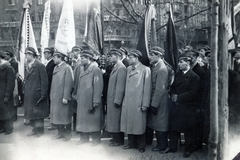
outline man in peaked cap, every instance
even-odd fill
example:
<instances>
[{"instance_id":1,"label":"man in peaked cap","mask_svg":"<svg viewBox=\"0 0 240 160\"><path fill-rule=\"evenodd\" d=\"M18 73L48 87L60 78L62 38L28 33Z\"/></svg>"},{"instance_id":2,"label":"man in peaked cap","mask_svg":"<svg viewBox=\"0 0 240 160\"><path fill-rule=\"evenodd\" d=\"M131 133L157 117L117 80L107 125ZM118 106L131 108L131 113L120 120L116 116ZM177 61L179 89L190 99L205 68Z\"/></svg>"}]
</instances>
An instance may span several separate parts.
<instances>
[{"instance_id":1,"label":"man in peaked cap","mask_svg":"<svg viewBox=\"0 0 240 160\"><path fill-rule=\"evenodd\" d=\"M50 110L50 106L51 108L50 103L51 105L50 98L50 92L52 81L53 72L54 68L57 65L54 63L53 56L54 52L54 48L52 47L48 47L46 48L45 48L43 53L46 60L47 60L46 65L46 70L48 77L48 90L49 106L49 112ZM52 124L51 123L48 129L49 130L53 130L57 128Z\"/></svg>"},{"instance_id":2,"label":"man in peaked cap","mask_svg":"<svg viewBox=\"0 0 240 160\"><path fill-rule=\"evenodd\" d=\"M153 137L153 132L155 129L156 140L157 138L157 143L156 147L152 148L152 151L158 151L161 153L165 153L167 149L168 145L168 133L167 135L168 130L169 108L168 104L169 98L168 100L169 95L168 94L169 78L169 74L167 66L165 65L163 57L164 57L164 50L161 48L157 46L151 48L149 58L151 66L152 92L151 97L151 101L149 110L148 115L148 120L146 132L146 137L149 142L152 141Z\"/></svg>"},{"instance_id":3,"label":"man in peaked cap","mask_svg":"<svg viewBox=\"0 0 240 160\"><path fill-rule=\"evenodd\" d=\"M50 118L51 116L50 122L54 124L57 128L58 130L58 134L51 138L54 139L52 140L63 138L64 142L70 140L71 136L71 125L72 113L72 109L70 105L71 99L72 99L71 94L73 86L73 72L70 66L64 61L65 55L59 51L55 51L53 55L53 60L56 65L53 72L52 84L50 94L51 105Z\"/></svg>"},{"instance_id":4,"label":"man in peaked cap","mask_svg":"<svg viewBox=\"0 0 240 160\"><path fill-rule=\"evenodd\" d=\"M185 150L183 156L184 158L188 157L192 154L195 144L195 136L194 132L195 126L195 114L197 110L196 97L198 96L199 90L200 80L198 75L192 71L190 64L192 59L190 55L186 52L179 55L179 63L178 61L179 70L176 74L174 81L170 89L170 93L172 101L173 102L171 107L170 114L170 119L169 148L168 152L177 152L178 142L180 138L180 133L184 133L185 139Z\"/></svg>"},{"instance_id":5,"label":"man in peaked cap","mask_svg":"<svg viewBox=\"0 0 240 160\"><path fill-rule=\"evenodd\" d=\"M78 46L74 46L72 49L71 53L70 54L70 58L72 62L71 61L71 65L73 69L73 70L79 65L81 60L80 55L83 50L82 48Z\"/></svg>"},{"instance_id":6,"label":"man in peaked cap","mask_svg":"<svg viewBox=\"0 0 240 160\"><path fill-rule=\"evenodd\" d=\"M12 133L13 131L13 119L15 114L15 110L13 98L13 94L15 82L15 76L14 69L11 67L9 62L5 60L6 55L5 53L0 51L0 86L1 90L0 95L0 119L0 133L6 132L3 134L7 135Z\"/></svg>"},{"instance_id":7,"label":"man in peaked cap","mask_svg":"<svg viewBox=\"0 0 240 160\"><path fill-rule=\"evenodd\" d=\"M45 66L38 60L36 59L37 55L37 54L34 48L30 47L27 47L25 51L25 57L27 61L27 63L25 67L25 85L24 104L25 112L24 114L26 119L30 120L30 124L32 125L33 129L31 133L27 135L29 136L33 136L37 137L41 136L44 132L44 118L48 117L49 112L47 92L48 88L48 79Z\"/></svg>"},{"instance_id":8,"label":"man in peaked cap","mask_svg":"<svg viewBox=\"0 0 240 160\"><path fill-rule=\"evenodd\" d=\"M119 146L124 144L124 133L120 131L120 130L121 108L124 95L127 71L126 68L122 62L121 59L123 53L118 49L113 49L108 52L109 57L109 63L113 64L113 67L109 76L108 88L107 93L107 121L106 130L111 134L113 138L109 145L111 147Z\"/></svg>"},{"instance_id":9,"label":"man in peaked cap","mask_svg":"<svg viewBox=\"0 0 240 160\"><path fill-rule=\"evenodd\" d=\"M123 54L122 55L122 60L123 64L127 67L129 66L128 60L128 56L129 52L125 47L120 47L120 51L121 50Z\"/></svg>"},{"instance_id":10,"label":"man in peaked cap","mask_svg":"<svg viewBox=\"0 0 240 160\"><path fill-rule=\"evenodd\" d=\"M82 63L84 69L83 71L80 75L78 79L77 98L78 105L77 110L77 123L76 130L80 132L80 141L76 143L79 145L85 143L89 141L89 136L91 133L92 137L92 146L98 145L100 142L101 134L101 130L103 126L103 108L101 100L102 96L103 86L103 81L102 72L99 67L94 64L94 55L91 51L87 50L86 50L82 52L81 57L81 65Z\"/></svg>"},{"instance_id":11,"label":"man in peaked cap","mask_svg":"<svg viewBox=\"0 0 240 160\"><path fill-rule=\"evenodd\" d=\"M131 50L128 56L129 60L129 65L130 65L127 69L127 75L126 82L125 93L122 105L121 122L121 131L124 132L128 135L128 144L122 148L126 149L135 148L137 147L140 153L145 152L146 140L145 134L147 119L147 109L150 105L151 91L151 73L150 68L143 65L139 60L140 57L142 57L142 53L137 50ZM138 125L135 124L138 123Z\"/></svg>"}]
</instances>

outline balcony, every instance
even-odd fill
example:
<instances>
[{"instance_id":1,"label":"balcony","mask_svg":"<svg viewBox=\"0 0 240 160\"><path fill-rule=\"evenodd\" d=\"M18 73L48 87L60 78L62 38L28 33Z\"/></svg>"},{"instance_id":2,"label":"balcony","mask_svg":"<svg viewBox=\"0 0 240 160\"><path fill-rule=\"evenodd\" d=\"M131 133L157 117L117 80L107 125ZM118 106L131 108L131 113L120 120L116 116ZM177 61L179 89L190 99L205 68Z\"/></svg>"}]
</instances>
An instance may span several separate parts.
<instances>
[{"instance_id":1,"label":"balcony","mask_svg":"<svg viewBox=\"0 0 240 160\"><path fill-rule=\"evenodd\" d=\"M131 40L131 36L119 35L105 35L104 37L104 41L130 41Z\"/></svg>"},{"instance_id":2,"label":"balcony","mask_svg":"<svg viewBox=\"0 0 240 160\"><path fill-rule=\"evenodd\" d=\"M0 22L0 27L19 27L20 26L20 22Z\"/></svg>"}]
</instances>

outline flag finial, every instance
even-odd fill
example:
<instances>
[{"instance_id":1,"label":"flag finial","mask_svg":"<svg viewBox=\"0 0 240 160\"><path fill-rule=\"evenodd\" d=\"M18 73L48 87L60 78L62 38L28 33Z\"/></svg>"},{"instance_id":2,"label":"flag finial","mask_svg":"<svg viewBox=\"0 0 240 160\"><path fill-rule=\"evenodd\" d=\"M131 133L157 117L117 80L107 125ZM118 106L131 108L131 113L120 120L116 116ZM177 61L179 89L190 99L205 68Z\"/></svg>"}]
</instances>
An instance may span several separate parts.
<instances>
[{"instance_id":1,"label":"flag finial","mask_svg":"<svg viewBox=\"0 0 240 160\"><path fill-rule=\"evenodd\" d=\"M27 8L26 9L30 8L31 5L30 5L29 1L25 1L23 4L23 8Z\"/></svg>"}]
</instances>

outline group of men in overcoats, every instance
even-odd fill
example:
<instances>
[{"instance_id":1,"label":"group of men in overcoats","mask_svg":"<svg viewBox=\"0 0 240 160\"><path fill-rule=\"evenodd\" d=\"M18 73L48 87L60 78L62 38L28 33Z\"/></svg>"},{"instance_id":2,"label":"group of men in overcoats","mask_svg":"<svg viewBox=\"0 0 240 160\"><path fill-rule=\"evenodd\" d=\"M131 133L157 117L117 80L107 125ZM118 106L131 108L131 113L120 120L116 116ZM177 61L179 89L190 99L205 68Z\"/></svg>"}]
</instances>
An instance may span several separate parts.
<instances>
[{"instance_id":1,"label":"group of men in overcoats","mask_svg":"<svg viewBox=\"0 0 240 160\"><path fill-rule=\"evenodd\" d=\"M124 135L126 134L128 138L128 144L122 147L125 149L138 148L139 152L145 152L146 145L152 144L154 132L156 137L157 143L151 151L158 151L161 153L176 152L181 133L185 134L185 151L183 157L190 157L196 142L196 135L195 131L197 110L202 108L198 106L200 101L197 97L200 92L201 84L200 82L201 76L194 72L193 68L197 66L194 60L195 51L188 51L181 54L178 61L179 70L175 75L171 67L164 59L164 50L156 46L151 48L149 57L150 67L145 66L141 62L142 53L138 50L133 50L129 51L125 48L116 49L112 49L108 52L107 57L109 67L105 74L98 66L96 55L90 49L84 50L76 46L72 49L78 51L73 54L71 63L65 62L66 55L49 47L44 49L44 54L47 61L46 68L37 58L37 53L34 48L28 47L25 51L26 62L25 69L24 103L25 113L25 118L29 120L33 128L31 133L28 136L40 137L44 132L44 118L48 117L50 112L50 123L59 131L52 139L62 139L67 142L71 137L71 126L74 107L75 104L76 125L76 129L80 134L80 140L77 145L89 142L90 135L92 138L92 145L94 146L100 143L102 129L105 125L105 130L109 132L112 137L108 146L112 147L124 145ZM1 95L1 102L10 104L12 96L5 93ZM4 68L7 72L3 74L14 74L11 67L6 70L8 63L2 63L0 58L0 69ZM4 84L0 84L9 87L11 92L15 85L10 80L6 80L9 85ZM7 121L5 121L7 127L12 125ZM106 103L102 100L105 95ZM0 78L8 78L8 76L3 76ZM0 107L3 111L5 107ZM5 132L8 133L6 127Z\"/></svg>"}]
</instances>

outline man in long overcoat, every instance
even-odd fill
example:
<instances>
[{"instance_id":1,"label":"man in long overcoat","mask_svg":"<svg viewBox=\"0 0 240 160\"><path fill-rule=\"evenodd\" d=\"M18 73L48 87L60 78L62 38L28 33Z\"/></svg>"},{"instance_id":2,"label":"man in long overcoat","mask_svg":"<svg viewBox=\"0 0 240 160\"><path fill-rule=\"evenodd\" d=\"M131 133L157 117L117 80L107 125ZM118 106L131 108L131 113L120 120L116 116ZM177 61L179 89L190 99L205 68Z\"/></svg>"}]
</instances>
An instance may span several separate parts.
<instances>
[{"instance_id":1,"label":"man in long overcoat","mask_svg":"<svg viewBox=\"0 0 240 160\"><path fill-rule=\"evenodd\" d=\"M129 53L129 62L130 66L127 69L127 74L126 83L125 94L122 106L121 123L121 131L128 134L128 145L124 146L123 149L128 149L137 147L140 153L145 152L146 140L145 134L147 119L147 109L150 105L151 91L151 73L150 69L142 64L138 59L143 55L139 50L134 50Z\"/></svg>"},{"instance_id":2,"label":"man in long overcoat","mask_svg":"<svg viewBox=\"0 0 240 160\"><path fill-rule=\"evenodd\" d=\"M122 62L121 59L122 54L124 54L119 50L117 49L113 49L109 51L109 62L113 64L113 68L110 74L108 86L107 99L107 123L106 130L112 135L113 139L109 146L114 147L112 146L117 146L125 144L124 143L124 133L120 131L121 110L122 103L124 95L127 71L126 68Z\"/></svg>"},{"instance_id":3,"label":"man in long overcoat","mask_svg":"<svg viewBox=\"0 0 240 160\"><path fill-rule=\"evenodd\" d=\"M86 50L82 52L81 57L81 62L84 67L84 72L80 73L79 77L77 93L77 101L78 105L77 112L77 123L76 130L80 132L80 141L76 143L79 145L85 143L89 141L89 134L91 134L93 139L92 144L94 146L99 144L100 142L101 134L101 130L103 126L103 110L101 102L101 98L103 89L103 79L101 70L96 66L93 59L94 59L94 55L90 50Z\"/></svg>"},{"instance_id":4,"label":"man in long overcoat","mask_svg":"<svg viewBox=\"0 0 240 160\"><path fill-rule=\"evenodd\" d=\"M24 72L25 78L24 99L24 108L25 110L24 115L26 119L30 120L30 122L33 128L32 132L27 136L33 136L37 137L41 136L44 132L44 118L48 117L49 112L48 101L47 89L48 91L48 79L45 66L38 60L36 59L37 55L37 54L34 48L30 47L27 47L25 51L25 57L27 61L27 63L25 67L25 74Z\"/></svg>"},{"instance_id":5,"label":"man in long overcoat","mask_svg":"<svg viewBox=\"0 0 240 160\"><path fill-rule=\"evenodd\" d=\"M179 57L179 63L178 61L179 70L176 75L173 83L171 87L170 92L173 103L171 107L170 120L170 124L169 143L169 152L177 152L178 141L180 138L180 133L184 133L185 139L185 151L183 155L184 158L189 157L193 150L195 140L195 136L194 132L196 119L195 119L197 108L196 99L198 95L200 80L199 76L192 71L190 67L191 57L188 53L182 53Z\"/></svg>"},{"instance_id":6,"label":"man in long overcoat","mask_svg":"<svg viewBox=\"0 0 240 160\"><path fill-rule=\"evenodd\" d=\"M0 133L6 132L3 134L7 135L13 132L13 120L15 113L14 111L13 92L15 84L15 73L13 68L11 67L9 62L5 60L4 61L5 56L6 56L4 52L0 52L0 96Z\"/></svg>"},{"instance_id":7,"label":"man in long overcoat","mask_svg":"<svg viewBox=\"0 0 240 160\"><path fill-rule=\"evenodd\" d=\"M156 140L157 138L157 143L156 147L153 148L152 151L158 151L163 152L167 149L168 145L168 137L167 137L169 113L168 98L169 97L168 92L169 80L168 82L169 76L167 66L165 65L163 57L164 57L164 50L161 48L156 46L156 47L151 48L150 52L150 56L149 58L151 66L152 86L151 103L148 114L148 128L152 129L152 131L155 130ZM151 135L148 137L148 133L146 138L153 138Z\"/></svg>"},{"instance_id":8,"label":"man in long overcoat","mask_svg":"<svg viewBox=\"0 0 240 160\"><path fill-rule=\"evenodd\" d=\"M50 111L51 123L53 123L58 129L58 134L55 136L51 138L53 139L57 139L64 138L64 142L70 140L71 132L72 107L71 107L70 103L72 98L71 95L73 87L73 72L70 66L64 62L64 58L65 56L63 53L56 51L53 56L53 60L56 65L53 72L53 76L51 90L50 94L51 104L51 113Z\"/></svg>"}]
</instances>

